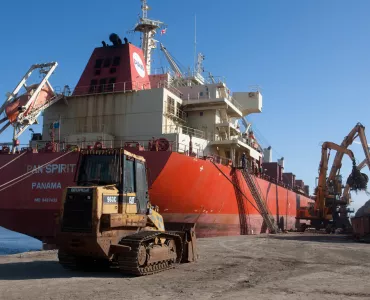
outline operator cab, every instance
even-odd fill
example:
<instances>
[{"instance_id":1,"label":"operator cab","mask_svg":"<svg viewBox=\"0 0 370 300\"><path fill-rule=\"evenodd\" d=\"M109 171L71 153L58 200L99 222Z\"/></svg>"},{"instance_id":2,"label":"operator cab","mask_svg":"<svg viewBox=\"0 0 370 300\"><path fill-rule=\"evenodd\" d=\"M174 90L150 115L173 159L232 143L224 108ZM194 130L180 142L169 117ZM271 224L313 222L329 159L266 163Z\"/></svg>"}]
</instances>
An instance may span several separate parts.
<instances>
[{"instance_id":1,"label":"operator cab","mask_svg":"<svg viewBox=\"0 0 370 300\"><path fill-rule=\"evenodd\" d=\"M119 199L121 203L137 204L137 213L146 214L147 204L149 200L148 193L148 184L146 170L145 159L122 149L101 149L99 150L81 150L80 157L76 173L75 180L78 186L84 186L88 187L99 186L113 186L118 189Z\"/></svg>"}]
</instances>

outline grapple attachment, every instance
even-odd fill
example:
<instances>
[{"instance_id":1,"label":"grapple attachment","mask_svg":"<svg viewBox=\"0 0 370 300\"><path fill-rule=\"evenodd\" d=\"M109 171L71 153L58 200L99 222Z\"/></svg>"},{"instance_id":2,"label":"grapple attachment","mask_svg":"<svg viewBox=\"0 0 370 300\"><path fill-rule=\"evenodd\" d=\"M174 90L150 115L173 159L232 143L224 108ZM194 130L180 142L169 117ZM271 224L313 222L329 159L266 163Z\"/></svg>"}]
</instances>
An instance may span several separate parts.
<instances>
[{"instance_id":1,"label":"grapple attachment","mask_svg":"<svg viewBox=\"0 0 370 300\"><path fill-rule=\"evenodd\" d=\"M356 191L366 190L367 189L368 177L366 174L360 172L355 163L354 161L352 171L347 180L347 184L350 186L351 190Z\"/></svg>"}]
</instances>

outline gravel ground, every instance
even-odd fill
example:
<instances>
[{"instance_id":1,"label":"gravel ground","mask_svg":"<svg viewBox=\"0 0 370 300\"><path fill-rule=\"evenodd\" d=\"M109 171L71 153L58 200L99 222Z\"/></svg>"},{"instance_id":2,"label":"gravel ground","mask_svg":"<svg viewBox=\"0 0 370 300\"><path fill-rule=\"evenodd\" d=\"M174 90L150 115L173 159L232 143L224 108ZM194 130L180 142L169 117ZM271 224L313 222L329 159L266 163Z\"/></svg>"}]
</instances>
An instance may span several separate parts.
<instances>
[{"instance_id":1,"label":"gravel ground","mask_svg":"<svg viewBox=\"0 0 370 300\"><path fill-rule=\"evenodd\" d=\"M203 239L198 240L200 258L198 262L179 266L175 269L154 275L143 277L125 277L115 270L104 272L74 272L65 270L58 264L55 251L32 252L19 255L0 256L0 299L69 299L141 299L221 299L337 299L370 299L370 261L370 244L354 243L345 236L316 234L291 234L227 237Z\"/></svg>"}]
</instances>

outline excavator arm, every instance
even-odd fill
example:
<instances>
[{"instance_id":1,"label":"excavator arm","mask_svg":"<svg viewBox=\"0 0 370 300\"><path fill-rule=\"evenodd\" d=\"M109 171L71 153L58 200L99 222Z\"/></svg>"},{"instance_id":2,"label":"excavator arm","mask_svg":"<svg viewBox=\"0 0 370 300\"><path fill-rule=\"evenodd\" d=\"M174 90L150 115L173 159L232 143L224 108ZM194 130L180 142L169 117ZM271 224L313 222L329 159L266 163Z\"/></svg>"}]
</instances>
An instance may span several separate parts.
<instances>
[{"instance_id":1,"label":"excavator arm","mask_svg":"<svg viewBox=\"0 0 370 300\"><path fill-rule=\"evenodd\" d=\"M370 154L369 150L365 133L365 128L361 123L357 123L356 125L344 139L341 144L340 147L344 148L348 148L353 142L357 137L359 137L361 141L366 159L366 163L368 164L370 170ZM330 173L328 178L328 182L334 179L335 177L338 173L342 165L342 159L344 154L345 153L340 151L336 153Z\"/></svg>"},{"instance_id":2,"label":"excavator arm","mask_svg":"<svg viewBox=\"0 0 370 300\"><path fill-rule=\"evenodd\" d=\"M328 149L332 149L337 151L337 153L341 153L340 159L337 163L341 164L341 160L344 154L347 154L354 163L355 159L352 151L346 148L347 147L340 146L332 142L324 142L322 146L322 150L321 159L319 167L319 178L316 198L315 207L315 211L319 212L319 217L325 217L326 213L325 208L326 208L325 204L325 200L328 194L327 180L326 178L328 167L329 156L328 153ZM337 154L336 158L339 157Z\"/></svg>"}]
</instances>

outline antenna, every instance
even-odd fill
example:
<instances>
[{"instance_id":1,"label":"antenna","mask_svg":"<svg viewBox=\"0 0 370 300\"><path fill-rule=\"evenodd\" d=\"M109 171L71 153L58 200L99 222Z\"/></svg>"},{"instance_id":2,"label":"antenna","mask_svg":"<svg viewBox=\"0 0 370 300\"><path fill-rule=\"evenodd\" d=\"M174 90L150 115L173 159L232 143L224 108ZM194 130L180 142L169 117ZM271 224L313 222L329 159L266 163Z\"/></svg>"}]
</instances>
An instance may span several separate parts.
<instances>
[{"instance_id":1,"label":"antenna","mask_svg":"<svg viewBox=\"0 0 370 300\"><path fill-rule=\"evenodd\" d=\"M196 68L197 61L196 48L197 43L196 36L196 13L195 15L195 25L194 30L195 30L194 34L195 32L194 41L194 71Z\"/></svg>"},{"instance_id":2,"label":"antenna","mask_svg":"<svg viewBox=\"0 0 370 300\"><path fill-rule=\"evenodd\" d=\"M141 0L142 4L141 8L142 10L142 18L145 19L147 18L147 11L150 9L148 5L147 4L147 0Z\"/></svg>"},{"instance_id":3,"label":"antenna","mask_svg":"<svg viewBox=\"0 0 370 300\"><path fill-rule=\"evenodd\" d=\"M157 20L153 20L148 18L148 12L151 8L148 5L147 0L141 0L142 4L141 8L142 12L142 16L139 20L135 27L134 31L141 32L142 34L141 38L142 44L141 46L143 51L145 61L147 69L147 73L150 74L151 72L152 50L156 48L156 42L158 42L154 39L157 29L158 29L164 26L163 22Z\"/></svg>"}]
</instances>

